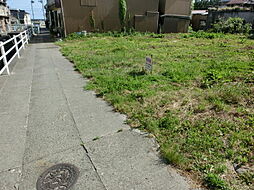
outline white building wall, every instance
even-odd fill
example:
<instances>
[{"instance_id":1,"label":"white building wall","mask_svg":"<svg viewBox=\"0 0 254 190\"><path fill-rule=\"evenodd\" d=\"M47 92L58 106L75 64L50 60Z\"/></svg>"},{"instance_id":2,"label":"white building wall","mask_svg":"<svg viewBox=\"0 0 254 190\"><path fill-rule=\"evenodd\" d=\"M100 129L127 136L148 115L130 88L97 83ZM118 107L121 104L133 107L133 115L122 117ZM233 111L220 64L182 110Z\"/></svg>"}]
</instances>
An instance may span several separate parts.
<instances>
[{"instance_id":1,"label":"white building wall","mask_svg":"<svg viewBox=\"0 0 254 190\"><path fill-rule=\"evenodd\" d=\"M27 27L28 26L32 25L31 17L30 14L25 14L24 19L24 23Z\"/></svg>"}]
</instances>

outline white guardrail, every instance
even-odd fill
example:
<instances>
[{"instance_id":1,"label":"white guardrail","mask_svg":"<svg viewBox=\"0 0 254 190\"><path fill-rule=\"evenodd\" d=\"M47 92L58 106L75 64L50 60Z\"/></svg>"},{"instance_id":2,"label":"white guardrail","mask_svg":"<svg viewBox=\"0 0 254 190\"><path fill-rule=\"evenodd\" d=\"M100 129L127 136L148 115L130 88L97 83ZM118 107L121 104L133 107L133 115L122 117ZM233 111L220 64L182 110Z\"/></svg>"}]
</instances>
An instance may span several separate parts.
<instances>
[{"instance_id":1,"label":"white guardrail","mask_svg":"<svg viewBox=\"0 0 254 190\"><path fill-rule=\"evenodd\" d=\"M21 34L16 35L12 38L4 42L0 42L0 43L1 54L0 61L3 61L4 66L0 71L0 75L6 70L8 75L10 75L9 66L10 64L17 55L19 59L20 57L20 52L22 48L25 49L25 44L28 44L29 40L32 35L30 30L26 30L26 31L19 33ZM5 49L5 45L11 42L14 42L14 45L10 48L7 50ZM7 55L11 53L15 48L15 53L11 58L7 59Z\"/></svg>"}]
</instances>

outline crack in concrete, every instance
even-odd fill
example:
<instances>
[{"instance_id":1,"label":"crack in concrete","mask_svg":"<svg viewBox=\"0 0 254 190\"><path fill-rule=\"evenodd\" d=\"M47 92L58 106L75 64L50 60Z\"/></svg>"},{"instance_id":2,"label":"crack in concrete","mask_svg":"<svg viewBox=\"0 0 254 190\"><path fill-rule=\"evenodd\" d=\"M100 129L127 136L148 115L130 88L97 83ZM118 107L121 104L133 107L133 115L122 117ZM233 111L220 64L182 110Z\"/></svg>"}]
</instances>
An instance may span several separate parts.
<instances>
[{"instance_id":1,"label":"crack in concrete","mask_svg":"<svg viewBox=\"0 0 254 190\"><path fill-rule=\"evenodd\" d=\"M67 104L67 107L69 111L71 117L74 123L75 129L80 140L81 144L81 145L83 148L89 160L92 165L99 180L103 186L105 190L107 190L107 189L100 176L95 165L92 160L90 156L89 155L88 151L85 146L81 136L80 133L79 128L78 130L77 124L75 120L74 115L70 107L70 104L66 95L64 91L63 86L61 82L60 78L59 74L60 75L56 68L56 66L54 62L54 58L53 60L51 56L50 58L54 66L55 74L56 72L57 77L62 93Z\"/></svg>"},{"instance_id":2,"label":"crack in concrete","mask_svg":"<svg viewBox=\"0 0 254 190\"><path fill-rule=\"evenodd\" d=\"M94 169L99 180L102 184L105 190L108 190L102 180L101 176L100 176L96 167L92 160L92 158L91 158L87 149L83 144L82 146L83 148L86 153L87 156Z\"/></svg>"}]
</instances>

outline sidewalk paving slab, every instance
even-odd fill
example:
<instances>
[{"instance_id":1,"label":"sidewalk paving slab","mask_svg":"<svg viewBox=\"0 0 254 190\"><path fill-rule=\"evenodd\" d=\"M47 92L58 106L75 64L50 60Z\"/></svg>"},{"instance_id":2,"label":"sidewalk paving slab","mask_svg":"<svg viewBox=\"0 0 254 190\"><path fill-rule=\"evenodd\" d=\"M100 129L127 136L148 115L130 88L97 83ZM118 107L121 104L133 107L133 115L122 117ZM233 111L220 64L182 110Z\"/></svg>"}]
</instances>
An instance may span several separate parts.
<instances>
[{"instance_id":1,"label":"sidewalk paving slab","mask_svg":"<svg viewBox=\"0 0 254 190\"><path fill-rule=\"evenodd\" d=\"M22 175L21 170L22 172L21 168L12 168L14 169L10 169L7 171L1 172L0 175L0 190L18 190L19 183L21 179L21 173Z\"/></svg>"},{"instance_id":2,"label":"sidewalk paving slab","mask_svg":"<svg viewBox=\"0 0 254 190\"><path fill-rule=\"evenodd\" d=\"M139 190L188 190L189 186L185 179L165 164L162 161L158 156L157 150L157 146L153 139L145 136L133 131L129 130L121 132L97 140L89 143L85 144L88 150L88 153L104 183L108 190L128 190L132 189Z\"/></svg>"},{"instance_id":3,"label":"sidewalk paving slab","mask_svg":"<svg viewBox=\"0 0 254 190\"><path fill-rule=\"evenodd\" d=\"M4 80L1 87L0 94L0 132L0 173L3 172L8 176L9 174L8 170L12 170L14 168L21 167L25 148L26 134L27 121L29 110L29 103L31 87L32 74L32 70L34 62L34 56L28 57L33 53L32 49L30 52L23 52L25 56L18 60L18 64L12 63L11 68L12 74L9 76L0 76L0 80ZM1 180L0 186L5 186L1 184L5 182L4 180ZM5 177L2 173L1 178Z\"/></svg>"},{"instance_id":4,"label":"sidewalk paving slab","mask_svg":"<svg viewBox=\"0 0 254 190\"><path fill-rule=\"evenodd\" d=\"M104 186L101 182L89 159L84 150L82 146L76 146L68 150L47 156L35 161L25 165L23 171L24 175L23 175L21 184L19 188L21 190L36 190L36 184L37 180L42 173L47 169L53 166L60 163L67 163L75 165L79 169L79 173L78 179L76 183L73 188L73 190L105 190Z\"/></svg>"}]
</instances>

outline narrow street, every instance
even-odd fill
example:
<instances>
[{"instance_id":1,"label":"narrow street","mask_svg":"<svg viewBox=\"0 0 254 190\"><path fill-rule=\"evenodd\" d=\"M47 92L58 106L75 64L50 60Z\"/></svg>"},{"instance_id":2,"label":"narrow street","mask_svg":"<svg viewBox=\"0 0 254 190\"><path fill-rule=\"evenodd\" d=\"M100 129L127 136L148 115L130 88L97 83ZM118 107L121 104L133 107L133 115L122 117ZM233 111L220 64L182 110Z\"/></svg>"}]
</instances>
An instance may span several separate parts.
<instances>
[{"instance_id":1,"label":"narrow street","mask_svg":"<svg viewBox=\"0 0 254 190\"><path fill-rule=\"evenodd\" d=\"M156 144L153 139L138 131L130 129L125 123L125 116L114 112L112 107L102 100L96 97L94 92L84 90L87 81L78 73L74 70L73 65L60 54L59 49L50 39L48 34L44 33L34 39L28 46L14 67L11 76L0 76L0 161L0 190L36 190L36 184L39 177L45 170L57 164L68 163L77 167L80 172L72 190L99 190L103 189L112 190L184 190L191 189L186 180L182 177L172 168L164 163L159 157Z\"/></svg>"}]
</instances>

